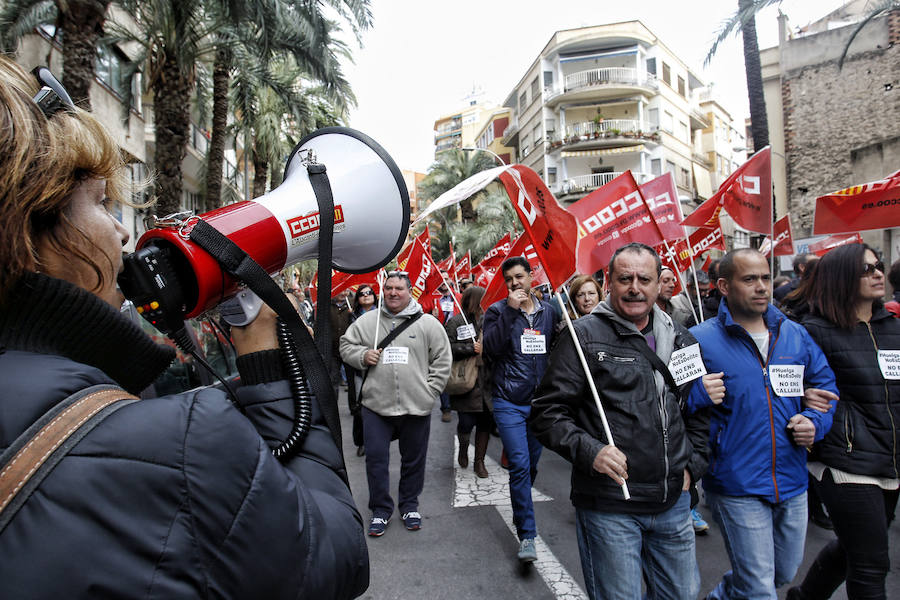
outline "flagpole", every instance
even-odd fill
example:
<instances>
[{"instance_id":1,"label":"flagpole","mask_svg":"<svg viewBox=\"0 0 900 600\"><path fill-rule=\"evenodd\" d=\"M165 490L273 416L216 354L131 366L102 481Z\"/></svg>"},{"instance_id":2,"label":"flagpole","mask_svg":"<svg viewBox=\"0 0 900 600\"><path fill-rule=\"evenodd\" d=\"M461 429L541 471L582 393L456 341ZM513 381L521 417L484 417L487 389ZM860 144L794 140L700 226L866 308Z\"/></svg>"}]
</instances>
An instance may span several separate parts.
<instances>
[{"instance_id":1,"label":"flagpole","mask_svg":"<svg viewBox=\"0 0 900 600\"><path fill-rule=\"evenodd\" d=\"M675 267L675 273L681 285L684 289L689 301L689 305L691 309L691 312L695 322L700 323L697 319L697 314L690 300L689 293L687 289L687 286L677 264L673 262L673 266ZM673 257L673 253L666 239L663 239L663 243L666 249L667 256L674 261Z\"/></svg>"},{"instance_id":2,"label":"flagpole","mask_svg":"<svg viewBox=\"0 0 900 600\"><path fill-rule=\"evenodd\" d=\"M384 283L387 277L383 277L384 269L381 269L376 278L379 284L379 289L378 308L376 320L376 327L373 336L373 349L377 349L377 338L380 328L380 324L383 302L383 295Z\"/></svg>"},{"instance_id":3,"label":"flagpole","mask_svg":"<svg viewBox=\"0 0 900 600\"><path fill-rule=\"evenodd\" d=\"M558 290L556 296L564 317L574 345L583 369L597 409L601 419L605 435L609 445L615 447L607 419L603 408L592 376L582 349L562 297ZM623 494L625 500L630 500L630 495L627 484L624 481L621 485Z\"/></svg>"},{"instance_id":4,"label":"flagpole","mask_svg":"<svg viewBox=\"0 0 900 600\"><path fill-rule=\"evenodd\" d=\"M770 238L772 246L770 260L770 271L772 280L774 280L775 274L774 264L775 252L775 238L774 234L775 226L775 204L774 185L773 183L772 192L771 218L770 221Z\"/></svg>"},{"instance_id":5,"label":"flagpole","mask_svg":"<svg viewBox=\"0 0 900 600\"><path fill-rule=\"evenodd\" d=\"M689 302L692 306L692 312L694 317L698 324L705 321L705 316L703 313L702 302L702 298L700 294L699 283L696 274L696 270L695 259L692 248L690 244L688 236L685 236L685 241L691 261L691 269L695 285L695 290L697 297L700 320L697 322L697 315L693 310L692 302L690 302L689 294L687 294Z\"/></svg>"}]
</instances>

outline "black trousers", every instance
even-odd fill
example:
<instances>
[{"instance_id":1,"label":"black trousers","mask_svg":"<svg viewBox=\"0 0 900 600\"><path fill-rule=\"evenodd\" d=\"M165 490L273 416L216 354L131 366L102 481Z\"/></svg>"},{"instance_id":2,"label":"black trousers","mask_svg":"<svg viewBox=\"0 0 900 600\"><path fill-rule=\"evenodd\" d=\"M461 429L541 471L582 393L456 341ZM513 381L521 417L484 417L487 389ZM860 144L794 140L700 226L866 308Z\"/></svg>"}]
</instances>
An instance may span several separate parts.
<instances>
[{"instance_id":1,"label":"black trousers","mask_svg":"<svg viewBox=\"0 0 900 600\"><path fill-rule=\"evenodd\" d=\"M471 434L472 429L475 428L477 432L483 432L488 433L492 430L494 423L492 413L487 410L480 412L458 412L458 417L457 434L462 435L466 435Z\"/></svg>"},{"instance_id":2,"label":"black trousers","mask_svg":"<svg viewBox=\"0 0 900 600\"><path fill-rule=\"evenodd\" d=\"M828 510L837 538L822 549L807 573L801 586L802 597L810 599L829 598L845 579L848 599L885 599L885 578L890 568L888 541L888 528L894 517L894 513L900 490L884 490L874 485L834 483L830 471L826 470L819 485L819 493Z\"/></svg>"}]
</instances>

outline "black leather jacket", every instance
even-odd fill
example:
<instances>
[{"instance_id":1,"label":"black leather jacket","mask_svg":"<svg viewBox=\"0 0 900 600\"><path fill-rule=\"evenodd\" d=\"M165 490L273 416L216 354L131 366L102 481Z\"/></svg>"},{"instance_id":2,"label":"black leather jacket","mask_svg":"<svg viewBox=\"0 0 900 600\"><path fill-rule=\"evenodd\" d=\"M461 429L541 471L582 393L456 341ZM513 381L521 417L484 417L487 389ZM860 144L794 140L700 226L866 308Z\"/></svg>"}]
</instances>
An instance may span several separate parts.
<instances>
[{"instance_id":1,"label":"black leather jacket","mask_svg":"<svg viewBox=\"0 0 900 600\"><path fill-rule=\"evenodd\" d=\"M575 506L597 510L627 513L658 513L668 508L678 499L683 483L683 471L687 467L693 483L698 481L707 468L708 413L702 411L686 417L683 400L693 382L682 385L677 395L667 385L661 401L653 366L639 349L639 344L648 344L634 326L596 310L575 321L574 325L602 403L615 444L628 459L628 487L632 499L624 502L621 488L608 476L592 470L593 459L606 443L601 420L567 328L553 350L547 371L536 392L532 409L531 428L540 442L573 463L571 500ZM654 321L663 320L676 349L697 343L692 334L654 307Z\"/></svg>"},{"instance_id":2,"label":"black leather jacket","mask_svg":"<svg viewBox=\"0 0 900 600\"><path fill-rule=\"evenodd\" d=\"M876 350L900 350L900 322L884 309L879 309L873 315L868 325L860 322L849 332L818 316L806 316L802 323L823 351L835 375L840 398L836 405L832 428L823 439L814 446L812 459L849 473L879 477L898 478L898 466L900 462L900 380L886 380L880 370Z\"/></svg>"}]
</instances>

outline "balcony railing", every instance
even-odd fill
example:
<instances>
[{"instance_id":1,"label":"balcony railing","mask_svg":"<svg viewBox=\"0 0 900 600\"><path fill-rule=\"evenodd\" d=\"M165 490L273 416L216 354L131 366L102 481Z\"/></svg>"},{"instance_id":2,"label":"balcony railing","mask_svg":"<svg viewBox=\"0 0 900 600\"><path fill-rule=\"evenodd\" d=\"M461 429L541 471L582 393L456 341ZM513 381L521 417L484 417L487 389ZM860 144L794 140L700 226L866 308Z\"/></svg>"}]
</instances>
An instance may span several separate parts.
<instances>
[{"instance_id":1,"label":"balcony railing","mask_svg":"<svg viewBox=\"0 0 900 600\"><path fill-rule=\"evenodd\" d=\"M608 183L625 172L608 172L606 173L597 173L571 177L560 182L553 191L564 195L572 193L580 193L599 188ZM649 179L646 173L632 172L639 185Z\"/></svg>"},{"instance_id":2,"label":"balcony railing","mask_svg":"<svg viewBox=\"0 0 900 600\"><path fill-rule=\"evenodd\" d=\"M560 92L568 92L593 86L602 85L617 85L640 86L658 89L658 83L655 75L642 70L624 67L607 67L578 72L565 76L564 87Z\"/></svg>"},{"instance_id":3,"label":"balcony railing","mask_svg":"<svg viewBox=\"0 0 900 600\"><path fill-rule=\"evenodd\" d=\"M612 134L644 132L650 133L654 128L648 123L635 120L617 119L606 119L598 121L579 122L566 126L566 138L585 136L594 136L594 134L603 134L608 133Z\"/></svg>"}]
</instances>

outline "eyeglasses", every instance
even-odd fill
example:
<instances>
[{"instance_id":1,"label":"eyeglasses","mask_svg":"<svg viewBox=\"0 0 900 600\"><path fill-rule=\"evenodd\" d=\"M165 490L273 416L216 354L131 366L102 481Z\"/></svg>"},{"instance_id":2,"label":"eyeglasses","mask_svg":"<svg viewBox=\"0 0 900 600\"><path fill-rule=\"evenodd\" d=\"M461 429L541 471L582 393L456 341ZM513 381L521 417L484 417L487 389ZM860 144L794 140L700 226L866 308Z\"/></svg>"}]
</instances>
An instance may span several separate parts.
<instances>
[{"instance_id":1,"label":"eyeglasses","mask_svg":"<svg viewBox=\"0 0 900 600\"><path fill-rule=\"evenodd\" d=\"M45 67L37 67L31 71L42 87L33 98L33 100L48 119L61 110L70 110L74 111L75 107L74 103L65 89L49 70Z\"/></svg>"},{"instance_id":2,"label":"eyeglasses","mask_svg":"<svg viewBox=\"0 0 900 600\"><path fill-rule=\"evenodd\" d=\"M879 261L875 263L864 263L863 271L861 276L866 276L866 277L874 275L875 271L877 270L884 274L885 270L885 266L883 262Z\"/></svg>"},{"instance_id":3,"label":"eyeglasses","mask_svg":"<svg viewBox=\"0 0 900 600\"><path fill-rule=\"evenodd\" d=\"M358 296L370 296L374 295L374 292L371 290L366 290L359 292Z\"/></svg>"}]
</instances>

